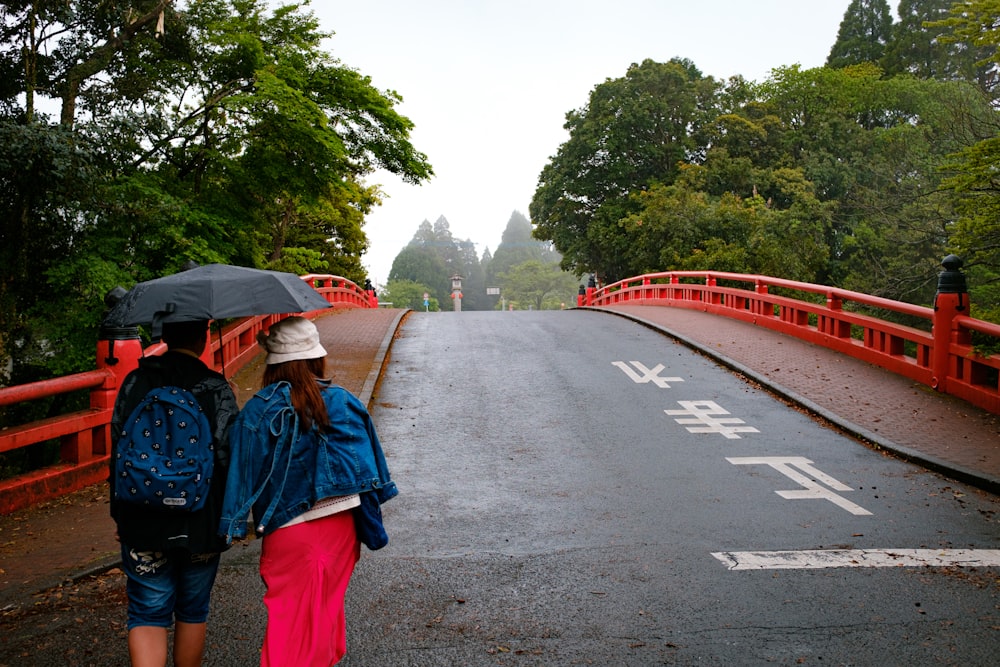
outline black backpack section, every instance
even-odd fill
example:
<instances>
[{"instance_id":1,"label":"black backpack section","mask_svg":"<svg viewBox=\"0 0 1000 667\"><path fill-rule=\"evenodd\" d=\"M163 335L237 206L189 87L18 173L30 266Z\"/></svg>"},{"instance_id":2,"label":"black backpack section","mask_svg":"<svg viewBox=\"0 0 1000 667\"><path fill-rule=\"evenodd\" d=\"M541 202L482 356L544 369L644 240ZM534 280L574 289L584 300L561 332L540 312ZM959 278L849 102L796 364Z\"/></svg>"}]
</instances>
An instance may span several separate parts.
<instances>
[{"instance_id":1,"label":"black backpack section","mask_svg":"<svg viewBox=\"0 0 1000 667\"><path fill-rule=\"evenodd\" d=\"M163 386L150 390L125 420L117 445L113 489L116 499L127 503L167 510L192 512L202 509L208 496L214 467L214 446L211 426L202 408L191 391L175 386Z\"/></svg>"}]
</instances>

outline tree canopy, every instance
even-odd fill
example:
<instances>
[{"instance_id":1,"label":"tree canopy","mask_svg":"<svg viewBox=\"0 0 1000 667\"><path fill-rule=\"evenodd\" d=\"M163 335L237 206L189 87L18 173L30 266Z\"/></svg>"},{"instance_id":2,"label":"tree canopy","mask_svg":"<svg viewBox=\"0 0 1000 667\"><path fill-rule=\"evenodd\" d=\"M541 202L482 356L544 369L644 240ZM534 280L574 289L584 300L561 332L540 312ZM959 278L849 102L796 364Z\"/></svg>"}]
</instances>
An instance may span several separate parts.
<instances>
[{"instance_id":1,"label":"tree canopy","mask_svg":"<svg viewBox=\"0 0 1000 667\"><path fill-rule=\"evenodd\" d=\"M431 294L446 311L455 308L451 297L452 278L457 275L463 279L463 309L475 310L481 309L485 300L485 275L475 249L475 244L470 240L457 240L453 237L448 220L442 214L433 225L426 219L421 223L410 242L394 259L389 276L389 284L399 281L411 281L428 287Z\"/></svg>"},{"instance_id":2,"label":"tree canopy","mask_svg":"<svg viewBox=\"0 0 1000 667\"><path fill-rule=\"evenodd\" d=\"M169 0L34 0L0 5L0 210L0 271L0 351L16 358L15 371L39 359L57 373L92 364L92 346L107 290L173 272L190 260L341 275L361 283L366 277L360 260L368 245L363 218L381 202L381 191L363 180L380 168L416 184L433 176L429 161L408 140L414 124L395 109L403 99L396 91L375 89L368 77L337 60L321 46L333 33L323 32L304 2L273 8L264 0L203 0L183 4ZM43 354L42 344L67 350L57 362Z\"/></svg>"},{"instance_id":3,"label":"tree canopy","mask_svg":"<svg viewBox=\"0 0 1000 667\"><path fill-rule=\"evenodd\" d=\"M606 81L593 89L587 107L567 113L565 127L571 136L543 169L529 209L537 238L552 241L563 256L563 268L576 272L599 271L608 278L621 279L629 273L629 242L618 222L637 211L637 205L631 194L658 183L672 183L684 162L688 161L700 147L697 138L710 114L708 106L714 101L717 83L709 77L704 77L690 61L675 59L663 64L648 60L630 67L623 78Z\"/></svg>"},{"instance_id":4,"label":"tree canopy","mask_svg":"<svg viewBox=\"0 0 1000 667\"><path fill-rule=\"evenodd\" d=\"M578 273L595 272L604 283L651 271L694 269L758 273L844 287L913 303L931 304L942 257L954 251L966 257L981 316L996 303L997 208L994 204L998 114L987 81L997 70L995 42L991 59L970 61L970 53L985 53L984 35L997 34L990 1L964 2L945 11L940 2L914 0L902 3L903 21L893 26L885 0L853 1L848 9L828 66L805 70L797 66L778 67L759 84L736 77L723 83L701 75L692 63L678 59L632 65L620 79L609 79L593 88L587 106L566 113L568 138L542 170L530 208L536 238L551 241L563 257L563 265Z\"/></svg>"},{"instance_id":5,"label":"tree canopy","mask_svg":"<svg viewBox=\"0 0 1000 667\"><path fill-rule=\"evenodd\" d=\"M864 63L877 63L884 57L886 49L891 37L893 22L890 9L886 0L852 0L839 27L837 38L827 59L827 65L831 67L841 67Z\"/></svg>"},{"instance_id":6,"label":"tree canopy","mask_svg":"<svg viewBox=\"0 0 1000 667\"><path fill-rule=\"evenodd\" d=\"M1000 180L997 176L1000 165L1000 116L995 103L989 111L984 111L973 101L964 100L959 103L970 111L961 117L960 126L968 138L964 145L956 149L942 167L948 175L942 186L953 195L958 216L950 240L952 249L966 261L981 316L1000 321ZM929 26L933 28L947 27L952 31L943 37L948 43L973 44L983 56L978 62L980 76L993 83L991 90L995 90L1000 68L1000 7L996 0L967 0L953 5L949 17Z\"/></svg>"}]
</instances>

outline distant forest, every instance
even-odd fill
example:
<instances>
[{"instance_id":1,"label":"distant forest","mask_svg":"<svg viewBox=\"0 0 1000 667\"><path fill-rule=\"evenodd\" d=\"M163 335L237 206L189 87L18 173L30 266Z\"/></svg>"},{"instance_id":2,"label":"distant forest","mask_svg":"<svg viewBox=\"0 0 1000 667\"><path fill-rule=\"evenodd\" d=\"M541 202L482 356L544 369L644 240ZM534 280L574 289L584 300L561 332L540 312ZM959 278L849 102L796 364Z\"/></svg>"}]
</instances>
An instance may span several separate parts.
<instances>
[{"instance_id":1,"label":"distant forest","mask_svg":"<svg viewBox=\"0 0 1000 667\"><path fill-rule=\"evenodd\" d=\"M488 247L479 258L471 240L460 241L453 238L448 221L443 215L432 225L427 219L421 223L412 240L394 259L386 288L380 296L380 302L391 302L394 307L407 307L419 310L453 310L455 305L452 295L452 277L460 277L463 310L528 309L554 309L576 305L577 277L559 268L561 257L549 243L532 238L532 225L522 213L513 211L495 252L491 253ZM424 293L429 295L428 304L424 305Z\"/></svg>"}]
</instances>

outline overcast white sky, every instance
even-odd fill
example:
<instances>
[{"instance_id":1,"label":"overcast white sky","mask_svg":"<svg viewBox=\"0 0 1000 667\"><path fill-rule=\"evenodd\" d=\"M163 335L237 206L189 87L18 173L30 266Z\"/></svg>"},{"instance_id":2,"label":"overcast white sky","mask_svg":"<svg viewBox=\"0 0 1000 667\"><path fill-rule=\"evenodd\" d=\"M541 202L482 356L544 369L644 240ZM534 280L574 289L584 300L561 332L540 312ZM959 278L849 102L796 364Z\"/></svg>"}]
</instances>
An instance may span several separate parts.
<instances>
[{"instance_id":1,"label":"overcast white sky","mask_svg":"<svg viewBox=\"0 0 1000 667\"><path fill-rule=\"evenodd\" d=\"M410 138L417 149L426 154L437 175L430 181L414 187L387 173L377 173L368 182L380 184L387 199L368 219L365 228L372 246L363 261L375 283L385 284L394 258L425 219L432 223L444 215L456 240L472 239L480 256L486 247L494 252L513 210L528 216L528 208L542 168L568 137L563 127L566 112L585 106L592 88L608 79L623 77L630 65L648 58L662 63L675 56L689 59L705 74L722 80L738 74L752 80L763 81L774 67L797 64L807 68L823 66L850 0L509 0L313 0L311 7L324 30L336 32L326 47L341 63L371 77L375 88L396 90L405 100L397 109L416 124Z\"/></svg>"}]
</instances>

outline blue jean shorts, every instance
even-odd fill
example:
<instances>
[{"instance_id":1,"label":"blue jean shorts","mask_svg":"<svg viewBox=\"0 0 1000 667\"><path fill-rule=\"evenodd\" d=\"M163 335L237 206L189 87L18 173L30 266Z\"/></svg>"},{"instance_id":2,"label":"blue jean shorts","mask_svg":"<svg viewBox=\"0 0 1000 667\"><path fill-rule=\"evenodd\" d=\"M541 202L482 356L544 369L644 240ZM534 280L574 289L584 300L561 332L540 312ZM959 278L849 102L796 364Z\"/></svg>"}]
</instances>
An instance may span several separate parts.
<instances>
[{"instance_id":1,"label":"blue jean shorts","mask_svg":"<svg viewBox=\"0 0 1000 667\"><path fill-rule=\"evenodd\" d=\"M205 623L208 617L211 590L215 580L220 560L218 553L202 554L191 554L183 549L163 552L141 551L131 548L123 543L121 547L123 567L127 577L126 590L128 601L128 630L141 626L170 627L175 620L186 623Z\"/></svg>"}]
</instances>

